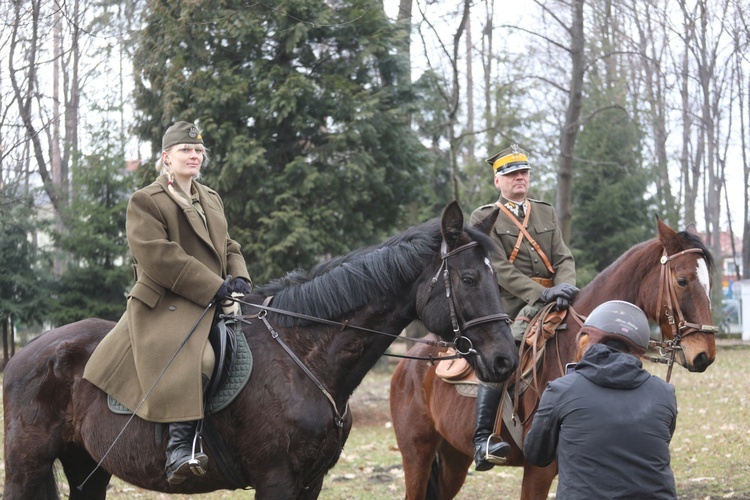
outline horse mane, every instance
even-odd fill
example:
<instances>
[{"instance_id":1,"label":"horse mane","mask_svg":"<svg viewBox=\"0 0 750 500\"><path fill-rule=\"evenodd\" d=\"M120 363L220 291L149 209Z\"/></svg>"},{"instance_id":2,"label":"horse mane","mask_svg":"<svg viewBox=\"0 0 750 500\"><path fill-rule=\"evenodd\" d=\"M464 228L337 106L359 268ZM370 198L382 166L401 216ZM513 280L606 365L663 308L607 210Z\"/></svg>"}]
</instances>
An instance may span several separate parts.
<instances>
[{"instance_id":1,"label":"horse mane","mask_svg":"<svg viewBox=\"0 0 750 500\"><path fill-rule=\"evenodd\" d=\"M440 219L433 219L419 225L412 227L380 244L360 249L317 265L308 272L300 269L289 272L283 277L257 288L256 292L266 297L273 296L273 307L319 318L333 320L361 307L379 301L382 297L396 294L406 284L415 281L423 271L428 261L439 253L443 240ZM496 249L494 241L483 233L466 225L463 230L489 252ZM282 314L279 319L281 325L287 327L302 324L306 321Z\"/></svg>"}]
</instances>

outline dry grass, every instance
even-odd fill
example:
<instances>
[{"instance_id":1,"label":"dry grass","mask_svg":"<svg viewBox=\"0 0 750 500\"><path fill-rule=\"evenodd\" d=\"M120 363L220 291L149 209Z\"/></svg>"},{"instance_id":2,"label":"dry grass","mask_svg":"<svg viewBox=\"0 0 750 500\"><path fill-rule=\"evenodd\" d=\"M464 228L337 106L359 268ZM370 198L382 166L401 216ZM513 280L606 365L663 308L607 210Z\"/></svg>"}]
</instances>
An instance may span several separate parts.
<instances>
[{"instance_id":1,"label":"dry grass","mask_svg":"<svg viewBox=\"0 0 750 500\"><path fill-rule=\"evenodd\" d=\"M747 428L750 418L750 345L720 345L716 362L703 374L692 374L681 368L674 368L671 382L676 386L679 410L678 425L672 443L672 465L677 481L679 498L688 500L729 498L750 499L750 433ZM355 424L340 461L326 478L321 498L330 500L404 498L404 487L400 456L390 424L388 396L390 371L371 372L352 398L352 408ZM470 473L459 499L490 498L519 498L521 468L497 467L490 472ZM203 500L252 498L252 492L220 492L204 495L165 495L141 490L115 479L111 486L109 497L123 499L195 498ZM647 369L664 378L667 369L661 365L648 365ZM68 491L61 475L61 491Z\"/></svg>"}]
</instances>

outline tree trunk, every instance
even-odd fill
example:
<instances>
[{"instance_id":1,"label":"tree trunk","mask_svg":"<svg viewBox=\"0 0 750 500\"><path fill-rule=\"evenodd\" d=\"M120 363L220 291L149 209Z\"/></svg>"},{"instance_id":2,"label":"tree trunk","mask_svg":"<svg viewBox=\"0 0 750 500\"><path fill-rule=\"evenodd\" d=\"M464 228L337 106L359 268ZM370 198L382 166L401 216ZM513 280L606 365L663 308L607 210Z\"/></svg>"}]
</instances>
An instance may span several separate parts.
<instances>
[{"instance_id":1,"label":"tree trunk","mask_svg":"<svg viewBox=\"0 0 750 500\"><path fill-rule=\"evenodd\" d=\"M482 36L482 53L484 88L484 102L485 126L487 141L487 148L492 148L495 144L495 134L492 117L492 98L493 94L492 79L493 37L494 0L486 0L487 11L485 16L486 24ZM489 155L493 153L488 150L487 153Z\"/></svg>"},{"instance_id":2,"label":"tree trunk","mask_svg":"<svg viewBox=\"0 0 750 500\"><path fill-rule=\"evenodd\" d=\"M9 318L5 316L2 320L2 331L3 353L3 367L6 365L9 359L8 330L8 324Z\"/></svg>"},{"instance_id":3,"label":"tree trunk","mask_svg":"<svg viewBox=\"0 0 750 500\"><path fill-rule=\"evenodd\" d=\"M471 25L471 16L466 17L466 35L465 39L466 53L466 108L467 112L466 125L466 147L465 164L473 164L475 156L474 148L475 144L474 131L475 133L474 118L473 85L473 67L472 62L473 58Z\"/></svg>"},{"instance_id":4,"label":"tree trunk","mask_svg":"<svg viewBox=\"0 0 750 500\"><path fill-rule=\"evenodd\" d=\"M576 140L580 126L580 118L582 106L583 80L585 70L584 61L584 48L585 40L584 35L583 12L584 0L573 0L571 4L572 22L570 29L571 41L570 51L571 63L571 74L569 96L565 119L560 135L560 153L557 180L556 207L564 240L569 243L571 234L572 211L573 164Z\"/></svg>"}]
</instances>

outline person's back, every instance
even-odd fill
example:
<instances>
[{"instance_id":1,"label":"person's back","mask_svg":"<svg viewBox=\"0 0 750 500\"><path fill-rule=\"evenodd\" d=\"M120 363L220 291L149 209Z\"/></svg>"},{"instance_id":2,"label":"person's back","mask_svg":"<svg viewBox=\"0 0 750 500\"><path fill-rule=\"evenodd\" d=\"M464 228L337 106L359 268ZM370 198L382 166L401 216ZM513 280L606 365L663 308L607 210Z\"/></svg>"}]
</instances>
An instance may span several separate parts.
<instances>
[{"instance_id":1,"label":"person's back","mask_svg":"<svg viewBox=\"0 0 750 500\"><path fill-rule=\"evenodd\" d=\"M588 321L594 324L604 316L610 318L605 325L584 324L582 335L589 335L592 343L570 373L549 383L542 397L531 428L524 439L524 453L526 460L537 466L546 466L557 458L559 473L556 499L676 499L674 478L670 465L669 445L676 425L677 405L674 387L644 370L640 358L648 344L648 323L642 311L632 304L611 300L590 314Z\"/></svg>"},{"instance_id":2,"label":"person's back","mask_svg":"<svg viewBox=\"0 0 750 500\"><path fill-rule=\"evenodd\" d=\"M649 374L634 356L619 352L605 345L592 345L572 373L550 383L535 417L535 425L558 429L554 432L527 435L525 446L526 458L538 465L545 465L557 457L559 469L557 499L675 498L674 478L670 466L669 445L676 421L677 406L674 388L662 380Z\"/></svg>"}]
</instances>

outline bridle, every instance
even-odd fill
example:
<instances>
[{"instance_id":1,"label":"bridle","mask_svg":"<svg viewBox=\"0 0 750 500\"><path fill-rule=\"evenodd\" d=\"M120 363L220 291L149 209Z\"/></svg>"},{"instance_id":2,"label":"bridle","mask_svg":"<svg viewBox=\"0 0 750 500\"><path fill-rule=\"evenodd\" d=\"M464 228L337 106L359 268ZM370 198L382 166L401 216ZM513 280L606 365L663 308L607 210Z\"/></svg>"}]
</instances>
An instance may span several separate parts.
<instances>
[{"instance_id":1,"label":"bridle","mask_svg":"<svg viewBox=\"0 0 750 500\"><path fill-rule=\"evenodd\" d=\"M458 356L476 355L476 351L473 347L471 340L463 335L462 331L481 324L497 321L503 321L511 325L510 317L504 313L498 313L484 316L467 321L464 318L455 301L455 295L453 294L448 261L454 255L477 246L479 242L471 241L448 252L447 245L444 240L441 246L441 254L442 262L436 273L430 282L429 290L425 295L425 300L417 307L417 314L420 318L424 317L424 311L434 288L438 281L441 274L445 285L446 297L448 299L450 318L454 336L451 347L455 348ZM461 342L466 343L466 350L462 351L460 347ZM441 359L450 359L449 356Z\"/></svg>"},{"instance_id":2,"label":"bridle","mask_svg":"<svg viewBox=\"0 0 750 500\"><path fill-rule=\"evenodd\" d=\"M661 336L661 341L650 341L650 346L658 349L663 360L651 358L651 360L668 364L666 380L669 381L677 350L682 351L681 342L684 338L695 333L716 334L719 330L718 326L693 323L686 321L682 312L673 282L671 278L673 267L670 263L681 256L691 253L703 253L702 249L696 248L687 249L672 255L668 257L666 247L660 260L661 267L660 274L659 288L657 299L656 321L660 326L662 313L667 320L672 334L672 339L666 339L663 330Z\"/></svg>"},{"instance_id":3,"label":"bridle","mask_svg":"<svg viewBox=\"0 0 750 500\"><path fill-rule=\"evenodd\" d=\"M353 325L347 321L339 322L276 308L269 306L272 297L267 297L263 304L255 304L235 298L230 299L238 303L260 309L259 313L252 315L220 315L220 317L239 321L246 324L252 324L247 319L259 319L264 323L270 334L281 346L295 363L303 370L329 401L333 407L334 413L334 422L338 428L342 430L348 410L348 400L343 413L339 412L338 408L331 394L283 340L267 319L267 313L272 312L286 315L306 320L340 327L340 331L347 329L354 329L444 348L452 347L458 351L456 355L443 357L440 359L448 359L477 354L470 339L463 335L462 331L487 322L500 321L511 322L507 314L503 313L492 314L466 321L457 306L451 286L448 260L454 255L478 245L475 240L456 248L451 251L447 251L447 245L444 240L441 246L441 264L430 283L430 291L425 294L425 300L417 308L417 313L420 318L429 300L433 289L442 273L449 305L452 328L455 336L453 342L411 338ZM412 359L418 359L434 361L434 357L427 358L417 357L408 357ZM458 345L466 342L466 348L463 352Z\"/></svg>"}]
</instances>

